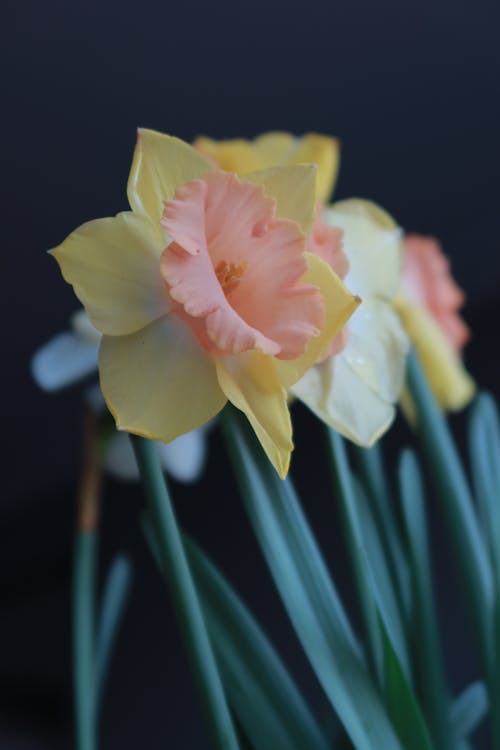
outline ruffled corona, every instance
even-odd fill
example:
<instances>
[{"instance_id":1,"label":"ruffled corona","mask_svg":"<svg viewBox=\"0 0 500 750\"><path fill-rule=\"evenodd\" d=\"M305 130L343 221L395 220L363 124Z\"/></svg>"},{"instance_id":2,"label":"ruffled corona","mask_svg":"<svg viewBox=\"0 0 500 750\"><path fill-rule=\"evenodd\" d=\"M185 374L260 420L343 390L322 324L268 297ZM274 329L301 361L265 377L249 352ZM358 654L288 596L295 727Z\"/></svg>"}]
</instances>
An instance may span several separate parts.
<instances>
[{"instance_id":1,"label":"ruffled corona","mask_svg":"<svg viewBox=\"0 0 500 750\"><path fill-rule=\"evenodd\" d=\"M52 252L102 338L99 353L100 384L107 403L120 429L168 442L209 421L229 400L246 414L271 461L282 477L287 473L293 442L286 390L308 370L343 327L358 303L327 264L306 250L306 236L313 223L316 197L314 170L309 166L290 165L241 178L219 171L188 144L153 131L140 130L128 185L128 196L132 211L84 224Z\"/></svg>"},{"instance_id":2,"label":"ruffled corona","mask_svg":"<svg viewBox=\"0 0 500 750\"><path fill-rule=\"evenodd\" d=\"M275 201L265 196L262 186L240 181L235 175L216 171L203 179L190 182L177 192L174 200L166 202L161 224L172 241L162 253L161 270L171 298L177 302L185 314L181 316L207 351L215 355L236 354L253 349L284 359L293 359L304 353L311 338L318 335L324 321L324 303L318 287L301 284L300 280L307 270L304 237L295 221L275 218ZM227 221L227 216L238 216L238 222Z\"/></svg>"}]
</instances>

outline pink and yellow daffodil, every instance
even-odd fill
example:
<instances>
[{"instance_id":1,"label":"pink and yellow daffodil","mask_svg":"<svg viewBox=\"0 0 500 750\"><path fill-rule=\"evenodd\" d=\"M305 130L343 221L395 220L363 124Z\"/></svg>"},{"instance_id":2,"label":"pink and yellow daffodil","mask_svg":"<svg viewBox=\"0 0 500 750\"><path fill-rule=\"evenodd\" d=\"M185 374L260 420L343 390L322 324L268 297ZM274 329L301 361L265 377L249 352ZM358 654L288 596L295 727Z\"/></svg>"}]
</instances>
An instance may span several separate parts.
<instances>
[{"instance_id":1,"label":"pink and yellow daffodil","mask_svg":"<svg viewBox=\"0 0 500 750\"><path fill-rule=\"evenodd\" d=\"M290 165L241 177L219 170L192 147L176 138L140 129L128 184L130 211L82 225L53 251L65 278L73 287L94 326L102 335L99 352L99 370L102 393L119 429L167 442L207 422L220 411L228 400L245 413L280 476L286 475L293 446L286 391L303 376L345 324L359 303L325 262L306 250L306 237L314 222L315 190L315 167Z\"/></svg>"},{"instance_id":2,"label":"pink and yellow daffodil","mask_svg":"<svg viewBox=\"0 0 500 750\"><path fill-rule=\"evenodd\" d=\"M385 432L393 421L404 380L406 358L409 346L407 337L391 303L399 287L402 247L401 230L387 213L374 204L360 199L352 199L336 203L327 208L319 220L319 237L324 236L325 228L338 231L344 258L339 253L331 257L330 263L345 280L346 285L362 297L363 303L346 325L327 354L292 387L292 392L323 420L339 432L361 446L369 447ZM322 255L321 246L310 244L310 249Z\"/></svg>"},{"instance_id":3,"label":"pink and yellow daffodil","mask_svg":"<svg viewBox=\"0 0 500 750\"><path fill-rule=\"evenodd\" d=\"M441 408L452 411L461 409L471 400L475 392L475 383L462 365L462 350L470 335L469 330L460 316L459 311L466 297L451 276L449 262L435 239L416 235L408 235L404 242L404 256L400 291L395 304L405 328L418 355L432 390ZM405 393L402 403L406 413L411 418L413 410L409 396Z\"/></svg>"}]
</instances>

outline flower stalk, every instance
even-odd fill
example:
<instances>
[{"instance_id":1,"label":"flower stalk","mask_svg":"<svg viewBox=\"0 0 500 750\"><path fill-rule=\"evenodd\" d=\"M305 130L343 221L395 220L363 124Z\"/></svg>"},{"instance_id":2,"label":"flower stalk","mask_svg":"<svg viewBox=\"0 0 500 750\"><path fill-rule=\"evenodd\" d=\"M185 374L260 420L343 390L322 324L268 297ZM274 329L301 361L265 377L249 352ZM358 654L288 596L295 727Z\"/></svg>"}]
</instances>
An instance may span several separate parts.
<instances>
[{"instance_id":1,"label":"flower stalk","mask_svg":"<svg viewBox=\"0 0 500 750\"><path fill-rule=\"evenodd\" d=\"M161 567L169 586L175 610L201 696L204 710L214 747L220 750L238 750L239 746L235 730L204 621L198 596L186 556L169 493L153 443L143 438L131 437L155 528Z\"/></svg>"},{"instance_id":2,"label":"flower stalk","mask_svg":"<svg viewBox=\"0 0 500 750\"><path fill-rule=\"evenodd\" d=\"M74 685L75 739L77 750L96 750L97 744L95 661L95 634L96 630L95 595L97 531L102 473L102 464L99 453L98 444L99 431L98 416L88 408L84 413L83 436L83 460L77 496L77 510L73 570L73 675Z\"/></svg>"}]
</instances>

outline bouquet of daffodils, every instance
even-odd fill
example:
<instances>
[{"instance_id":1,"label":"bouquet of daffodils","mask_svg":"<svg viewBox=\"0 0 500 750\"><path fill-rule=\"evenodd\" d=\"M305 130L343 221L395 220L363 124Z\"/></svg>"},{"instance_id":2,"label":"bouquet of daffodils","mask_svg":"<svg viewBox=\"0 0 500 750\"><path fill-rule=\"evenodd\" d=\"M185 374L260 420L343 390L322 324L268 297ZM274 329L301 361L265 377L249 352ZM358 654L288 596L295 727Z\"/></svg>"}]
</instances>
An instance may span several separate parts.
<instances>
[{"instance_id":1,"label":"bouquet of daffodils","mask_svg":"<svg viewBox=\"0 0 500 750\"><path fill-rule=\"evenodd\" d=\"M95 603L95 572L100 478L104 467L124 478L141 477L149 506L140 523L161 575L165 577L203 706L208 740L216 750L469 750L478 724L488 722L492 748L500 750L500 436L496 406L488 394L475 395L475 384L462 365L461 353L469 332L459 314L464 298L435 239L405 235L391 216L369 200L353 199L330 203L339 164L338 141L315 133L299 138L278 131L250 141L197 139L193 145L155 131L140 129L127 188L130 211L83 224L51 252L84 308L73 317L72 331L61 334L36 352L32 370L40 386L51 391L98 370L100 382L85 392L85 440L74 557L74 635L75 748L97 750L100 697L115 636L125 612L132 562L118 557L111 566L99 607ZM319 717L295 683L277 651L228 580L179 527L164 471L181 481L194 482L203 469L208 425L223 432L245 510L288 616L330 707L330 716ZM418 456L410 448L402 451L395 483L387 475L379 442L394 420L398 405L416 433L444 515L472 625L481 674L457 696L451 694L443 662L441 636L436 611L424 485ZM288 474L293 447L291 411L297 399L311 409L325 434L332 490L345 535L360 626L352 625ZM466 473L445 420L445 411L462 409L471 402L469 425L470 477Z\"/></svg>"}]
</instances>

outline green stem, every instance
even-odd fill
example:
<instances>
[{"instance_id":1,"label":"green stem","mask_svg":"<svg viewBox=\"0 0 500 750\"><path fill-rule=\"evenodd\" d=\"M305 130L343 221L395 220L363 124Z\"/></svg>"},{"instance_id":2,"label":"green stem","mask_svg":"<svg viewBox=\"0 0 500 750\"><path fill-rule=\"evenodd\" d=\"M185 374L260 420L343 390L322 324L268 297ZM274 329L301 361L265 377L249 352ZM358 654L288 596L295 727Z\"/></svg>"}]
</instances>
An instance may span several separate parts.
<instances>
[{"instance_id":1,"label":"green stem","mask_svg":"<svg viewBox=\"0 0 500 750\"><path fill-rule=\"evenodd\" d=\"M154 444L146 439L133 437L132 441L156 529L161 565L169 586L175 610L201 696L203 706L214 746L221 750L238 750L239 746L236 734L203 618L199 601L180 535L174 511L157 455Z\"/></svg>"},{"instance_id":2,"label":"green stem","mask_svg":"<svg viewBox=\"0 0 500 750\"><path fill-rule=\"evenodd\" d=\"M76 746L77 750L95 750L97 746L96 700L95 681L95 581L98 507L101 481L101 462L97 447L98 419L90 410L84 413L84 433L83 462L77 498L77 527L75 535L73 581L73 668Z\"/></svg>"},{"instance_id":3,"label":"green stem","mask_svg":"<svg viewBox=\"0 0 500 750\"><path fill-rule=\"evenodd\" d=\"M94 606L95 596L95 564L97 537L95 531L77 531L75 539L74 558L73 607L74 614L73 623L73 653L76 742L77 750L95 750L97 746L95 711L95 679L94 640L95 618Z\"/></svg>"}]
</instances>

